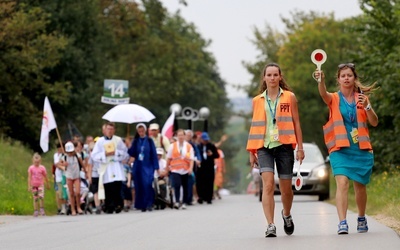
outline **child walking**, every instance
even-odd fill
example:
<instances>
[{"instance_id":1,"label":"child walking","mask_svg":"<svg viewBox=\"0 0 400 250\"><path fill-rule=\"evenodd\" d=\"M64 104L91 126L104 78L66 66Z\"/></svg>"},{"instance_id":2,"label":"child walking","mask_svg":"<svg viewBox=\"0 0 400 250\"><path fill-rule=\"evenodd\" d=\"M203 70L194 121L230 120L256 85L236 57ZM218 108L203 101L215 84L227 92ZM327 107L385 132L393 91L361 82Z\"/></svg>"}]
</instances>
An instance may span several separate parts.
<instances>
[{"instance_id":1,"label":"child walking","mask_svg":"<svg viewBox=\"0 0 400 250\"><path fill-rule=\"evenodd\" d=\"M47 189L50 189L49 183L48 181L46 168L41 164L41 156L36 152L33 156L33 165L30 166L28 170L28 191L32 192L33 198L34 213L34 217L36 217L40 214L40 215L45 216L44 205L44 181L46 184ZM39 204L40 210L38 210L38 202Z\"/></svg>"}]
</instances>

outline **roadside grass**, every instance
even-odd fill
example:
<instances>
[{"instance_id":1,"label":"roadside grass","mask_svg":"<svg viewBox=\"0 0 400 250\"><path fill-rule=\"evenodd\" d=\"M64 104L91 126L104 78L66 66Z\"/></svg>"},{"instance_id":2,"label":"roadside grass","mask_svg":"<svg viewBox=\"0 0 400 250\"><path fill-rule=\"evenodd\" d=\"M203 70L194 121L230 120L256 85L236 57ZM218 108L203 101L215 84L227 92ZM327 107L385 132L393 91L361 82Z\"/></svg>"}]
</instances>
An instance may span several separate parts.
<instances>
[{"instance_id":1,"label":"roadside grass","mask_svg":"<svg viewBox=\"0 0 400 250\"><path fill-rule=\"evenodd\" d=\"M28 190L27 178L28 174L27 171L32 162L32 157L34 152L29 150L17 141L7 140L0 136L0 200L0 214L5 215L28 215L33 214L33 199L31 194ZM57 210L55 202L55 198L54 183L52 179L51 169L53 153L52 152L48 152L42 155L42 163L46 168L50 185L50 190L45 190L45 205L46 214L50 215L55 214Z\"/></svg>"}]
</instances>

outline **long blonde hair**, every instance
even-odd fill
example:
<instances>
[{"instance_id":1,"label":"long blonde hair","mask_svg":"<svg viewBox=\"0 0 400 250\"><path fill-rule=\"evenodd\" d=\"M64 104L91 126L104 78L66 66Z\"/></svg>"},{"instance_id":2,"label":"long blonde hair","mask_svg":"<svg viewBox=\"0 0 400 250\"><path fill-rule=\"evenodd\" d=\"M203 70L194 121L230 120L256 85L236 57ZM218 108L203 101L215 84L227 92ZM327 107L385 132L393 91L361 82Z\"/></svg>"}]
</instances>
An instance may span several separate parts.
<instances>
[{"instance_id":1,"label":"long blonde hair","mask_svg":"<svg viewBox=\"0 0 400 250\"><path fill-rule=\"evenodd\" d=\"M280 75L281 79L279 82L279 86L284 90L292 91L288 84L286 82L282 74L280 66L276 63L268 63L264 68L261 75L260 85L259 94L263 93L267 88L267 85L265 81L264 82L264 78L266 71L266 69L269 67L277 67Z\"/></svg>"},{"instance_id":2,"label":"long blonde hair","mask_svg":"<svg viewBox=\"0 0 400 250\"><path fill-rule=\"evenodd\" d=\"M377 83L378 82L374 82L374 83L370 85L366 85L362 83L361 82L356 71L355 66L354 64L348 63L346 64L340 64L337 71L337 80L339 79L341 71L345 69L351 69L351 70L353 73L355 78L354 91L355 92L359 92L357 93L363 92L363 94L367 95L372 93L380 87L375 87Z\"/></svg>"}]
</instances>

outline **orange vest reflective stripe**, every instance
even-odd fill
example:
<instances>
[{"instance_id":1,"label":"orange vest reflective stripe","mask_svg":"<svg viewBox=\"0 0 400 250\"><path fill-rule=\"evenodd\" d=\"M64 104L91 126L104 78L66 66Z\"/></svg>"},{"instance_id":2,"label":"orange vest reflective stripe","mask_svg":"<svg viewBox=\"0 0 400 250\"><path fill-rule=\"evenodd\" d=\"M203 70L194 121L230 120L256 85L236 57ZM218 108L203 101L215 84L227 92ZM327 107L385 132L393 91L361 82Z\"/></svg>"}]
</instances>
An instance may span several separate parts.
<instances>
[{"instance_id":1,"label":"orange vest reflective stripe","mask_svg":"<svg viewBox=\"0 0 400 250\"><path fill-rule=\"evenodd\" d=\"M172 159L171 160L170 167L171 171L184 169L185 170L189 170L190 166L190 160L191 162L190 154L192 146L188 143L185 142L186 146L186 153L184 157L182 157L181 153L178 148L179 148L178 144L179 142L177 141L172 144L173 148L171 157Z\"/></svg>"},{"instance_id":2,"label":"orange vest reflective stripe","mask_svg":"<svg viewBox=\"0 0 400 250\"><path fill-rule=\"evenodd\" d=\"M328 149L329 153L336 151L343 147L350 147L350 143L348 139L347 133L340 110L339 106L340 98L337 92L332 94L332 102L328 105L330 110L330 114L328 122L323 126L324 136L325 143ZM365 150L373 150L370 142L369 133L367 125L367 117L366 113L361 104L357 104L356 112L358 127L358 140L359 148Z\"/></svg>"},{"instance_id":3,"label":"orange vest reflective stripe","mask_svg":"<svg viewBox=\"0 0 400 250\"><path fill-rule=\"evenodd\" d=\"M297 142L295 133L291 107L292 105L292 97L291 99L292 92L288 91L284 91L280 96L279 101L276 112L276 120L279 133L279 141L283 144L292 144L295 149ZM266 134L266 129L267 120L265 108L265 99L262 94L260 94L253 98L253 116L248 139L246 150L251 152L256 153L256 151L264 146L264 138Z\"/></svg>"}]
</instances>

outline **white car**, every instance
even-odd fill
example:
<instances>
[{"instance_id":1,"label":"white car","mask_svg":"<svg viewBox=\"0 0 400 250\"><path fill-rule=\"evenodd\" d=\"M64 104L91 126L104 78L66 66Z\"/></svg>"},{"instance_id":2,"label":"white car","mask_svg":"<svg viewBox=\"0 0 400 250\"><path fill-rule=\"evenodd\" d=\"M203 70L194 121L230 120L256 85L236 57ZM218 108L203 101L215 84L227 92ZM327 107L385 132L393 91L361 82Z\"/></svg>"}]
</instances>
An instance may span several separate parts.
<instances>
[{"instance_id":1,"label":"white car","mask_svg":"<svg viewBox=\"0 0 400 250\"><path fill-rule=\"evenodd\" d=\"M305 158L300 167L300 173L303 178L303 187L298 191L294 189L294 182L292 186L295 195L299 194L310 195L319 195L319 201L329 199L329 190L330 186L329 181L330 169L327 165L321 152L316 144L310 143L303 143L305 154ZM280 194L279 187L279 181L277 173L275 167L275 174L274 178L275 182L275 194ZM293 181L297 174L298 162L295 162L293 172Z\"/></svg>"}]
</instances>

